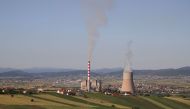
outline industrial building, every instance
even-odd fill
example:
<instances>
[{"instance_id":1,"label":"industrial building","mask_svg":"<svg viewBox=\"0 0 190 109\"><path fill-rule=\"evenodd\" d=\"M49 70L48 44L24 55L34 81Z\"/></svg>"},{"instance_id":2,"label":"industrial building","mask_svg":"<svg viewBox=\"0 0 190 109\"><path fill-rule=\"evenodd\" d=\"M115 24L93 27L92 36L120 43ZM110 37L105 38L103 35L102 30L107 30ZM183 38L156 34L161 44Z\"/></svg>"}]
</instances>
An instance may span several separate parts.
<instances>
[{"instance_id":1,"label":"industrial building","mask_svg":"<svg viewBox=\"0 0 190 109\"><path fill-rule=\"evenodd\" d=\"M94 80L90 81L90 84L89 89L91 90L88 90L88 82L89 81L85 80L81 82L81 90L86 91L93 91L100 92L102 88L102 84L101 80Z\"/></svg>"}]
</instances>

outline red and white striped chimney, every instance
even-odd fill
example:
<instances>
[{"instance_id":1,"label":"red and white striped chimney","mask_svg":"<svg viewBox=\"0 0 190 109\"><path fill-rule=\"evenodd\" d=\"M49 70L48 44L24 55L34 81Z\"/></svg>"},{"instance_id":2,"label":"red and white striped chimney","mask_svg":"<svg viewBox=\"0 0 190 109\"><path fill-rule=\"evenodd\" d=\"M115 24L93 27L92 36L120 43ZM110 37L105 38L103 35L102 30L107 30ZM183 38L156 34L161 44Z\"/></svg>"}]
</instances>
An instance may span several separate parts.
<instances>
[{"instance_id":1,"label":"red and white striped chimney","mask_svg":"<svg viewBox=\"0 0 190 109\"><path fill-rule=\"evenodd\" d=\"M88 84L87 89L89 93L90 90L90 61L88 61L88 81L87 86Z\"/></svg>"}]
</instances>

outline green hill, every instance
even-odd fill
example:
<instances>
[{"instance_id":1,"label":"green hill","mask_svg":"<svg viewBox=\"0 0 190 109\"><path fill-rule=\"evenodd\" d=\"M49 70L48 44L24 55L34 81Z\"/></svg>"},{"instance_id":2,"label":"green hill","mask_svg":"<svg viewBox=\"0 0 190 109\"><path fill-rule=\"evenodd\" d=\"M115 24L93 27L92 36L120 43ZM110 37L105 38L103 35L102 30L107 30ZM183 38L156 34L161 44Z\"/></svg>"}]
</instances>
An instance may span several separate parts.
<instances>
[{"instance_id":1,"label":"green hill","mask_svg":"<svg viewBox=\"0 0 190 109\"><path fill-rule=\"evenodd\" d=\"M186 98L178 97L167 97L147 96L112 96L106 95L99 93L85 93L85 96L70 96L62 95L51 92L51 93L40 94L30 95L14 95L14 98L9 95L0 95L0 109L189 109L190 107L190 100ZM35 101L31 102L31 100L32 99Z\"/></svg>"}]
</instances>

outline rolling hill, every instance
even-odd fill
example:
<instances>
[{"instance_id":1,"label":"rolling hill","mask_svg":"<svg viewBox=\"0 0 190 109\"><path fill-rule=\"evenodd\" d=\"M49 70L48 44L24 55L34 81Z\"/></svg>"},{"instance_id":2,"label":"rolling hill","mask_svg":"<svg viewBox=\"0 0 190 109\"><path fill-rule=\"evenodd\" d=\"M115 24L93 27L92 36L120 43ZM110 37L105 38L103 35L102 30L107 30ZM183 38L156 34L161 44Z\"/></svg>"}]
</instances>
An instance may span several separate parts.
<instances>
[{"instance_id":1,"label":"rolling hill","mask_svg":"<svg viewBox=\"0 0 190 109\"><path fill-rule=\"evenodd\" d=\"M147 96L114 96L106 95L99 93L85 93L84 92L85 96L70 96L58 94L54 92L48 92L48 93L29 95L14 95L16 96L12 97L9 95L0 95L0 109L189 109L190 105L190 100L185 98L172 96L170 97ZM33 102L31 102L31 99L33 99Z\"/></svg>"},{"instance_id":2,"label":"rolling hill","mask_svg":"<svg viewBox=\"0 0 190 109\"><path fill-rule=\"evenodd\" d=\"M31 73L31 72L29 73L25 71L21 70L13 70L5 72L0 73L0 76L3 77L13 77L17 76L24 77L49 77L66 76L71 76L73 75L78 76L85 75L87 71L85 70L74 70L75 69L71 70L59 71L46 72L42 72L36 73L37 72ZM181 75L186 76L190 76L190 67L181 67L183 68L173 69L168 69L150 70L133 70L134 75L150 75L167 76L179 76ZM91 73L93 77L94 76L114 76L121 77L122 75L123 70L118 68L116 69L111 69L95 70Z\"/></svg>"}]
</instances>

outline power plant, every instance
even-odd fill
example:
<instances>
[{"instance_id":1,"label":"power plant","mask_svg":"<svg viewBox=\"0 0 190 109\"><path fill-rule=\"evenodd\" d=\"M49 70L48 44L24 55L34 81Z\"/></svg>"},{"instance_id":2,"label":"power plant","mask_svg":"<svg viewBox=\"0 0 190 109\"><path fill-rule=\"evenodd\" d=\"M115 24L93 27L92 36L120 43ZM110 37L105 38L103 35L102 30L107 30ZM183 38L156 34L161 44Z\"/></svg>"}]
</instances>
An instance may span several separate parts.
<instances>
[{"instance_id":1,"label":"power plant","mask_svg":"<svg viewBox=\"0 0 190 109\"><path fill-rule=\"evenodd\" d=\"M87 73L88 77L87 75L87 80L82 81L81 84L81 90L90 92L91 91L101 91L102 84L101 80L95 80L91 81L90 79L91 67L90 61L88 61L88 68Z\"/></svg>"},{"instance_id":2,"label":"power plant","mask_svg":"<svg viewBox=\"0 0 190 109\"><path fill-rule=\"evenodd\" d=\"M133 77L133 73L131 69L132 68L127 68L129 69L124 69L123 74L123 80L121 90L121 92L125 94L125 95L129 95L134 94L134 86Z\"/></svg>"},{"instance_id":3,"label":"power plant","mask_svg":"<svg viewBox=\"0 0 190 109\"><path fill-rule=\"evenodd\" d=\"M120 92L125 95L133 95L135 92L133 78L133 73L130 67L126 67L123 72L123 79L122 86ZM92 92L96 91L99 92L102 90L102 81L100 80L91 80L90 76L91 70L91 65L89 60L88 62L87 76L87 80L85 80L81 81L81 90L89 92L93 91Z\"/></svg>"},{"instance_id":4,"label":"power plant","mask_svg":"<svg viewBox=\"0 0 190 109\"><path fill-rule=\"evenodd\" d=\"M101 80L94 80L90 81L89 85L90 84L90 90L88 90L88 86L89 88L88 83L88 82L89 81L85 80L81 82L81 90L91 92L89 91L94 92L100 92L102 89L102 84Z\"/></svg>"}]
</instances>

